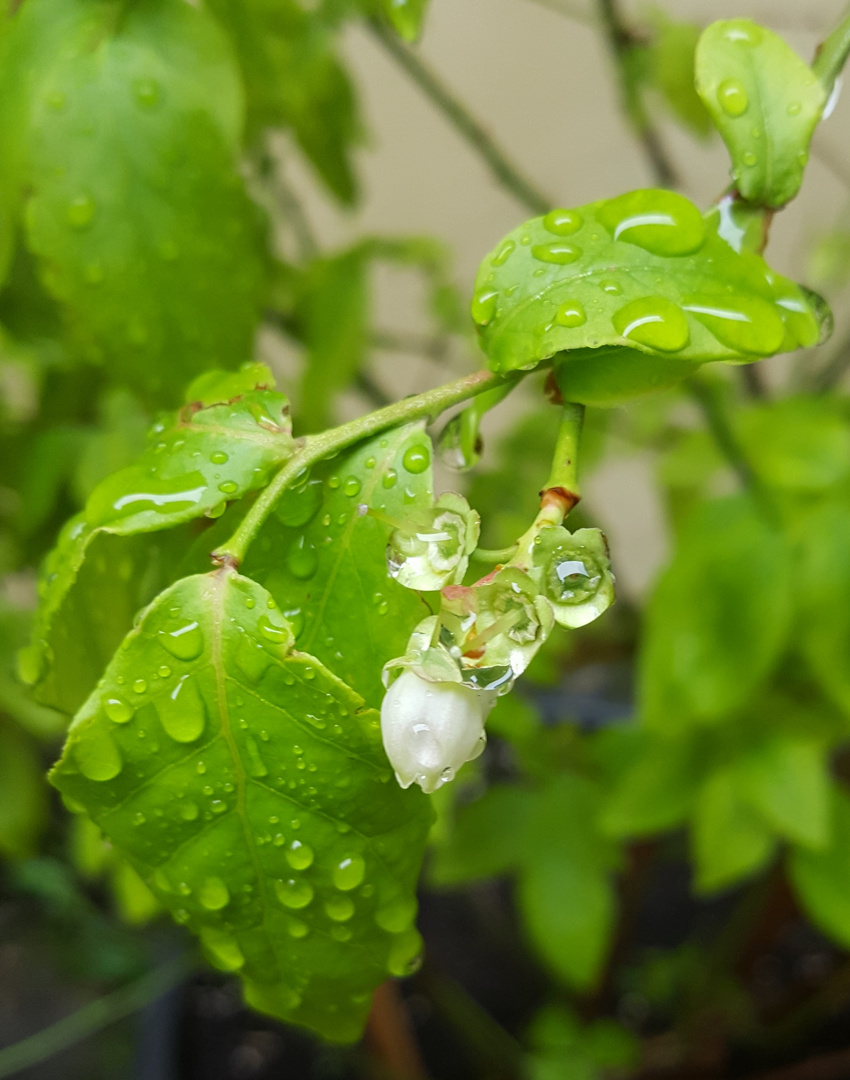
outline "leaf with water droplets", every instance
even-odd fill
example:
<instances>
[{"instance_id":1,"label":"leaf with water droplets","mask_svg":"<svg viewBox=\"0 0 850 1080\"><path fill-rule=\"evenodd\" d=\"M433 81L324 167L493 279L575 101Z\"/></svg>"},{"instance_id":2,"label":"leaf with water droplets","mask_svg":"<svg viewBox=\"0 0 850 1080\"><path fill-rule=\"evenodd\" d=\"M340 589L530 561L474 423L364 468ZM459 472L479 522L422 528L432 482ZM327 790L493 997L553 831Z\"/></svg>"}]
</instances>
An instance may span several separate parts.
<instances>
[{"instance_id":1,"label":"leaf with water droplets","mask_svg":"<svg viewBox=\"0 0 850 1080\"><path fill-rule=\"evenodd\" d=\"M570 400L605 405L670 385L693 372L699 364L718 360L747 361L818 342L828 323L820 299L772 271L757 253L734 250L723 236L724 222L719 209L704 217L689 200L675 193L649 188L573 210L557 210L521 225L482 262L471 309L490 367L497 372L528 369L553 358L562 392Z\"/></svg>"},{"instance_id":2,"label":"leaf with water droplets","mask_svg":"<svg viewBox=\"0 0 850 1080\"><path fill-rule=\"evenodd\" d=\"M34 0L20 6L7 36L8 63L3 68L0 162L14 202L21 202L26 243L38 259L46 288L59 301L78 352L165 401L173 400L174 390L209 364L233 368L249 354L258 313L262 271L256 220L238 171L243 105L241 84L228 44L211 15L180 0L154 0L119 13L114 1L92 5L83 0Z\"/></svg>"},{"instance_id":3,"label":"leaf with water droplets","mask_svg":"<svg viewBox=\"0 0 850 1080\"><path fill-rule=\"evenodd\" d=\"M417 957L421 942L414 928L416 879L431 818L429 802L418 791L402 791L393 781L381 744L378 714L312 656L293 649L291 627L264 588L228 569L181 580L157 598L114 656L103 681L75 716L61 760L50 775L64 795L82 806L175 917L198 935L214 966L241 974L249 1003L280 1018L309 1026L330 1040L351 1041L360 1035L372 991L389 973L401 974Z\"/></svg>"},{"instance_id":4,"label":"leaf with water droplets","mask_svg":"<svg viewBox=\"0 0 850 1080\"><path fill-rule=\"evenodd\" d=\"M379 707L384 692L379 673L386 660L404 653L409 633L424 615L420 596L389 578L385 550L394 526L433 506L430 441L420 425L410 425L384 433L317 467L301 485L287 492L251 547L244 564L245 572L267 587L295 626L298 647L310 651L375 707Z\"/></svg>"},{"instance_id":5,"label":"leaf with water droplets","mask_svg":"<svg viewBox=\"0 0 850 1080\"><path fill-rule=\"evenodd\" d=\"M209 372L188 389L189 404L153 426L149 445L137 463L109 476L94 489L83 513L68 523L42 574L41 600L31 645L24 655L22 669L26 682L37 685L40 699L69 713L78 708L131 624L135 612L178 575L178 566L186 558L182 573L204 566L193 559L192 544L204 532L201 524L157 540L131 539L134 534L164 530L223 513L228 503L266 484L270 471L287 459L293 450L286 397L272 389L274 380L266 367L254 364L248 371L233 373Z\"/></svg>"},{"instance_id":6,"label":"leaf with water droplets","mask_svg":"<svg viewBox=\"0 0 850 1080\"><path fill-rule=\"evenodd\" d=\"M696 87L730 152L734 182L743 198L767 207L780 207L794 197L800 188L812 136L828 99L826 90L815 74L778 35L746 18L715 22L702 33L696 52Z\"/></svg>"}]
</instances>

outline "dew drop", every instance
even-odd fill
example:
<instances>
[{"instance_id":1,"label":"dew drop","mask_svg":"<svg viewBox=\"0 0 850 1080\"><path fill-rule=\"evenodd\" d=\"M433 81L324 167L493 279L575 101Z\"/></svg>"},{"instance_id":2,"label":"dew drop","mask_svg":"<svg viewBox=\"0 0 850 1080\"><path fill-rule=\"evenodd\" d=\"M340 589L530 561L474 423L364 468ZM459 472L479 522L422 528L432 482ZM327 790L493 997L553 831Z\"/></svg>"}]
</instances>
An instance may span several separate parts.
<instances>
[{"instance_id":1,"label":"dew drop","mask_svg":"<svg viewBox=\"0 0 850 1080\"><path fill-rule=\"evenodd\" d=\"M257 742L250 736L246 736L245 744L246 768L250 776L256 779L264 777L268 774L268 770L263 760Z\"/></svg>"},{"instance_id":2,"label":"dew drop","mask_svg":"<svg viewBox=\"0 0 850 1080\"><path fill-rule=\"evenodd\" d=\"M334 490L339 488L341 483L340 478L336 475L331 475L327 481L328 487Z\"/></svg>"},{"instance_id":3,"label":"dew drop","mask_svg":"<svg viewBox=\"0 0 850 1080\"><path fill-rule=\"evenodd\" d=\"M81 773L90 780L100 782L111 780L121 772L123 763L118 746L107 732L89 728L80 735L74 748L74 756Z\"/></svg>"},{"instance_id":4,"label":"dew drop","mask_svg":"<svg viewBox=\"0 0 850 1080\"><path fill-rule=\"evenodd\" d=\"M721 82L717 91L717 99L723 111L732 118L740 117L747 111L749 104L748 96L744 86L738 79L730 78Z\"/></svg>"},{"instance_id":5,"label":"dew drop","mask_svg":"<svg viewBox=\"0 0 850 1080\"><path fill-rule=\"evenodd\" d=\"M345 942L350 940L352 936L352 931L346 926L337 924L330 928L330 935L333 939L341 942Z\"/></svg>"},{"instance_id":6,"label":"dew drop","mask_svg":"<svg viewBox=\"0 0 850 1080\"><path fill-rule=\"evenodd\" d=\"M306 580L314 576L318 567L318 555L315 547L308 539L306 535L302 534L291 544L286 557L287 567L292 576L300 580Z\"/></svg>"},{"instance_id":7,"label":"dew drop","mask_svg":"<svg viewBox=\"0 0 850 1080\"><path fill-rule=\"evenodd\" d=\"M196 803L188 801L181 805L180 810L180 815L183 820L188 822L195 821L199 815L199 809Z\"/></svg>"},{"instance_id":8,"label":"dew drop","mask_svg":"<svg viewBox=\"0 0 850 1080\"><path fill-rule=\"evenodd\" d=\"M426 471L430 464L431 460L430 448L424 444L420 444L409 447L403 455L402 463L405 469L412 474L420 474Z\"/></svg>"},{"instance_id":9,"label":"dew drop","mask_svg":"<svg viewBox=\"0 0 850 1080\"><path fill-rule=\"evenodd\" d=\"M554 320L560 325L565 327L574 328L583 325L586 321L586 313L582 304L576 301L566 301L559 307Z\"/></svg>"},{"instance_id":10,"label":"dew drop","mask_svg":"<svg viewBox=\"0 0 850 1080\"><path fill-rule=\"evenodd\" d=\"M296 870L304 870L310 867L314 859L314 853L310 846L295 839L290 845L285 854L287 861L292 868Z\"/></svg>"},{"instance_id":11,"label":"dew drop","mask_svg":"<svg viewBox=\"0 0 850 1080\"><path fill-rule=\"evenodd\" d=\"M802 107L800 102L790 102L787 107L787 111L788 115L792 116L796 116L801 113Z\"/></svg>"},{"instance_id":12,"label":"dew drop","mask_svg":"<svg viewBox=\"0 0 850 1080\"><path fill-rule=\"evenodd\" d=\"M349 897L343 896L332 896L324 905L325 911L330 918L337 922L344 922L349 920L355 914L355 906L353 901Z\"/></svg>"},{"instance_id":13,"label":"dew drop","mask_svg":"<svg viewBox=\"0 0 850 1080\"><path fill-rule=\"evenodd\" d=\"M289 918L287 926L287 930L290 936L296 939L301 939L305 937L309 934L309 928L307 924L301 920L291 917Z\"/></svg>"},{"instance_id":14,"label":"dew drop","mask_svg":"<svg viewBox=\"0 0 850 1080\"><path fill-rule=\"evenodd\" d=\"M345 482L343 489L345 495L352 497L358 495L361 489L361 482L355 477L350 475Z\"/></svg>"},{"instance_id":15,"label":"dew drop","mask_svg":"<svg viewBox=\"0 0 850 1080\"><path fill-rule=\"evenodd\" d=\"M391 489L397 484L397 472L393 469L388 469L382 479L382 486L386 489Z\"/></svg>"},{"instance_id":16,"label":"dew drop","mask_svg":"<svg viewBox=\"0 0 850 1080\"><path fill-rule=\"evenodd\" d=\"M356 855L343 859L333 870L333 882L335 887L343 891L350 891L362 883L365 873L365 863L361 856Z\"/></svg>"},{"instance_id":17,"label":"dew drop","mask_svg":"<svg viewBox=\"0 0 850 1080\"><path fill-rule=\"evenodd\" d=\"M733 298L703 294L687 296L683 303L684 309L696 317L712 334L722 344L737 352L766 356L778 351L782 344L785 334L784 324L774 305L756 297L737 296Z\"/></svg>"},{"instance_id":18,"label":"dew drop","mask_svg":"<svg viewBox=\"0 0 850 1080\"><path fill-rule=\"evenodd\" d=\"M689 340L689 330L686 316L680 308L664 297L644 297L629 303L615 313L612 320L617 333L630 340L664 352L677 352L685 347Z\"/></svg>"},{"instance_id":19,"label":"dew drop","mask_svg":"<svg viewBox=\"0 0 850 1080\"><path fill-rule=\"evenodd\" d=\"M211 452L210 457L210 462L214 464L225 464L230 459L226 452L219 450Z\"/></svg>"},{"instance_id":20,"label":"dew drop","mask_svg":"<svg viewBox=\"0 0 850 1080\"><path fill-rule=\"evenodd\" d=\"M381 907L375 913L375 921L380 928L390 933L399 933L410 927L416 915L417 905L415 899L399 899Z\"/></svg>"},{"instance_id":21,"label":"dew drop","mask_svg":"<svg viewBox=\"0 0 850 1080\"><path fill-rule=\"evenodd\" d=\"M290 632L288 627L274 622L265 614L260 616L257 624L260 635L267 641L274 645L284 647L289 644L291 637Z\"/></svg>"},{"instance_id":22,"label":"dew drop","mask_svg":"<svg viewBox=\"0 0 850 1080\"><path fill-rule=\"evenodd\" d=\"M575 245L562 242L552 242L550 243L534 245L531 250L534 258L542 262L561 265L566 265L574 262L582 256L582 249Z\"/></svg>"},{"instance_id":23,"label":"dew drop","mask_svg":"<svg viewBox=\"0 0 850 1080\"><path fill-rule=\"evenodd\" d=\"M288 881L276 880L274 885L276 895L280 903L289 908L297 910L305 907L310 904L314 896L313 887L307 882L303 880L289 879Z\"/></svg>"},{"instance_id":24,"label":"dew drop","mask_svg":"<svg viewBox=\"0 0 850 1080\"><path fill-rule=\"evenodd\" d=\"M660 189L632 192L606 202L597 210L597 216L614 240L636 245L654 254L662 256L678 256L693 253L701 247L705 238L705 223L697 207L682 195Z\"/></svg>"},{"instance_id":25,"label":"dew drop","mask_svg":"<svg viewBox=\"0 0 850 1080\"><path fill-rule=\"evenodd\" d=\"M510 239L503 242L492 257L491 264L495 267L501 267L506 263L516 248L516 243Z\"/></svg>"},{"instance_id":26,"label":"dew drop","mask_svg":"<svg viewBox=\"0 0 850 1080\"><path fill-rule=\"evenodd\" d=\"M193 621L173 631L159 631L159 639L162 645L173 655L177 658L186 661L197 658L202 653L204 646L204 638L197 621Z\"/></svg>"},{"instance_id":27,"label":"dew drop","mask_svg":"<svg viewBox=\"0 0 850 1080\"><path fill-rule=\"evenodd\" d=\"M238 485L235 481L230 480L222 482L218 486L218 490L225 494L233 494L238 491Z\"/></svg>"},{"instance_id":28,"label":"dew drop","mask_svg":"<svg viewBox=\"0 0 850 1080\"><path fill-rule=\"evenodd\" d=\"M89 227L94 219L97 208L96 202L90 195L83 193L73 198L68 204L66 211L66 217L68 222L73 228L81 230Z\"/></svg>"},{"instance_id":29,"label":"dew drop","mask_svg":"<svg viewBox=\"0 0 850 1080\"><path fill-rule=\"evenodd\" d=\"M187 675L180 679L170 694L158 701L157 710L163 729L175 741L181 743L189 743L197 740L203 733L206 722L206 708L194 680Z\"/></svg>"},{"instance_id":30,"label":"dew drop","mask_svg":"<svg viewBox=\"0 0 850 1080\"><path fill-rule=\"evenodd\" d=\"M610 279L599 282L599 286L607 295L622 295L623 290L621 285L616 281Z\"/></svg>"},{"instance_id":31,"label":"dew drop","mask_svg":"<svg viewBox=\"0 0 850 1080\"><path fill-rule=\"evenodd\" d=\"M147 689L147 684L146 680L142 678L139 678L134 681L133 686L133 690L135 693L140 695L145 693Z\"/></svg>"},{"instance_id":32,"label":"dew drop","mask_svg":"<svg viewBox=\"0 0 850 1080\"><path fill-rule=\"evenodd\" d=\"M495 315L498 297L498 292L491 289L483 289L475 293L471 306L471 315L477 325L486 326L490 323Z\"/></svg>"},{"instance_id":33,"label":"dew drop","mask_svg":"<svg viewBox=\"0 0 850 1080\"><path fill-rule=\"evenodd\" d=\"M245 957L236 941L224 932L210 927L203 927L200 932L201 941L213 964L220 970L228 972L236 972L245 965Z\"/></svg>"},{"instance_id":34,"label":"dew drop","mask_svg":"<svg viewBox=\"0 0 850 1080\"><path fill-rule=\"evenodd\" d=\"M758 157L753 151L745 151L742 155L741 161L748 167L755 167L758 162Z\"/></svg>"},{"instance_id":35,"label":"dew drop","mask_svg":"<svg viewBox=\"0 0 850 1080\"><path fill-rule=\"evenodd\" d=\"M168 678L171 674L171 668L165 664L161 664L158 669L158 675L162 678Z\"/></svg>"},{"instance_id":36,"label":"dew drop","mask_svg":"<svg viewBox=\"0 0 850 1080\"><path fill-rule=\"evenodd\" d=\"M563 209L556 209L547 214L543 219L543 226L549 232L558 236L568 236L573 234L581 228L583 222L580 214L573 210Z\"/></svg>"},{"instance_id":37,"label":"dew drop","mask_svg":"<svg viewBox=\"0 0 850 1080\"><path fill-rule=\"evenodd\" d=\"M209 911L219 911L229 903L230 897L229 890L223 881L218 877L213 876L205 879L198 892L198 899L201 905Z\"/></svg>"},{"instance_id":38,"label":"dew drop","mask_svg":"<svg viewBox=\"0 0 850 1080\"><path fill-rule=\"evenodd\" d=\"M120 697L116 695L111 695L104 700L103 708L108 718L115 723L120 724L125 724L131 720L136 710Z\"/></svg>"},{"instance_id":39,"label":"dew drop","mask_svg":"<svg viewBox=\"0 0 850 1080\"><path fill-rule=\"evenodd\" d=\"M421 964L421 956L423 944L421 937L415 929L411 928L394 937L390 950L387 967L389 973L397 977L404 977L413 974Z\"/></svg>"}]
</instances>

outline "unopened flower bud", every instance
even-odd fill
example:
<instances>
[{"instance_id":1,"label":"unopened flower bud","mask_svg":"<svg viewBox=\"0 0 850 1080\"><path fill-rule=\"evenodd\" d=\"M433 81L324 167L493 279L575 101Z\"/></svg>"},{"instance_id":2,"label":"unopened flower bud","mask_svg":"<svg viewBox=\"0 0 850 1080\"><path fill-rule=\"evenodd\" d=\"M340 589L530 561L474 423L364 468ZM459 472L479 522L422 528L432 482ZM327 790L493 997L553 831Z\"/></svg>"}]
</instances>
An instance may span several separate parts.
<instances>
[{"instance_id":1,"label":"unopened flower bud","mask_svg":"<svg viewBox=\"0 0 850 1080\"><path fill-rule=\"evenodd\" d=\"M485 744L484 723L496 700L496 692L476 690L457 682L431 682L407 669L391 685L384 698L381 709L381 724L384 747L400 785L405 789L415 782L429 795L453 778L461 765L480 756Z\"/></svg>"}]
</instances>

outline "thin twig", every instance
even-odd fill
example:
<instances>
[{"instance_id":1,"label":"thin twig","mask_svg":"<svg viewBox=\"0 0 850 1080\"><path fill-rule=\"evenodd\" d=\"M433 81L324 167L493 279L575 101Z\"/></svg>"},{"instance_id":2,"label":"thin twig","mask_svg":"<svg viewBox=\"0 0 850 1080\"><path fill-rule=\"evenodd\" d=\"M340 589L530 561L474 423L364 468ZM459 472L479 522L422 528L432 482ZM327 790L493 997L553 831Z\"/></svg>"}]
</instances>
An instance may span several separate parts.
<instances>
[{"instance_id":1,"label":"thin twig","mask_svg":"<svg viewBox=\"0 0 850 1080\"><path fill-rule=\"evenodd\" d=\"M193 968L190 958L183 955L154 969L135 981L89 1003L70 1015L31 1036L0 1050L0 1080L32 1067L118 1021L142 1009L182 982Z\"/></svg>"},{"instance_id":2,"label":"thin twig","mask_svg":"<svg viewBox=\"0 0 850 1080\"><path fill-rule=\"evenodd\" d=\"M631 61L633 53L638 44L634 35L622 18L617 0L598 0L598 10L618 72L623 108L640 141L657 183L663 187L677 187L678 183L675 171L664 148L659 135L646 110Z\"/></svg>"},{"instance_id":3,"label":"thin twig","mask_svg":"<svg viewBox=\"0 0 850 1080\"><path fill-rule=\"evenodd\" d=\"M541 214L552 208L553 202L521 174L480 123L424 63L418 55L387 28L377 22L369 22L370 29L381 45L475 150L489 167L495 179L532 213Z\"/></svg>"}]
</instances>

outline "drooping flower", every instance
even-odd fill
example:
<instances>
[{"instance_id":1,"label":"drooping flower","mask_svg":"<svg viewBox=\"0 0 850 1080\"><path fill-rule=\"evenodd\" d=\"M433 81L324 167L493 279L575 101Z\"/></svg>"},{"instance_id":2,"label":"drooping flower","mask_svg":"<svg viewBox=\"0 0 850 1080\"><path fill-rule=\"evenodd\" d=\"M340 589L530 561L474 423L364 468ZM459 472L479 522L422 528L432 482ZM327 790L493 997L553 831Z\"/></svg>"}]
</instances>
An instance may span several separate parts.
<instances>
[{"instance_id":1,"label":"drooping flower","mask_svg":"<svg viewBox=\"0 0 850 1080\"><path fill-rule=\"evenodd\" d=\"M404 789L417 782L428 795L453 778L460 766L480 756L486 742L484 723L496 700L497 692L477 690L457 682L431 682L411 670L405 670L392 684L385 695L381 709L381 727L384 746L399 783Z\"/></svg>"},{"instance_id":2,"label":"drooping flower","mask_svg":"<svg viewBox=\"0 0 850 1080\"><path fill-rule=\"evenodd\" d=\"M466 571L471 553L477 545L480 529L480 517L460 494L448 492L439 497L433 508L413 514L409 523L394 530L389 539L387 550L387 563L390 574L404 587L425 591L433 591L461 581Z\"/></svg>"},{"instance_id":3,"label":"drooping flower","mask_svg":"<svg viewBox=\"0 0 850 1080\"><path fill-rule=\"evenodd\" d=\"M563 627L578 628L596 620L615 600L615 590L607 543L604 535L599 529L582 529L572 533L562 526L543 529L535 539L532 554L534 566L529 572L538 581L541 591L552 605L555 620Z\"/></svg>"}]
</instances>

